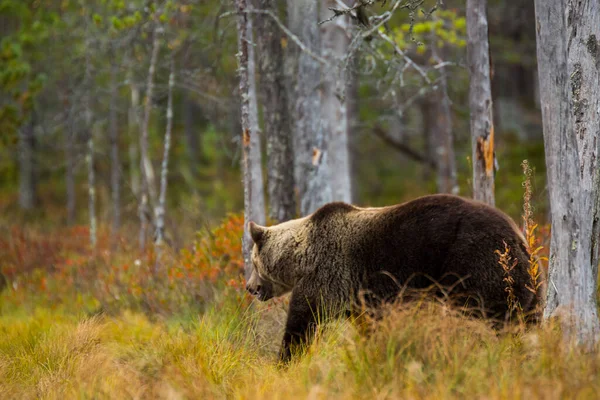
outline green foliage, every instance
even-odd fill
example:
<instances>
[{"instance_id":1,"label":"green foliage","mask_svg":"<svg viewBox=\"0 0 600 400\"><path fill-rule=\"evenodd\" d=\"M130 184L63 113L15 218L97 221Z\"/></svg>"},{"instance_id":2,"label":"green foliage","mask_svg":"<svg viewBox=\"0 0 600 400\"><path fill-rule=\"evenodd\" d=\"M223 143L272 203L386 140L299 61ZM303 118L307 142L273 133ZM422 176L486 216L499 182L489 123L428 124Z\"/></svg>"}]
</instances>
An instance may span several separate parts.
<instances>
[{"instance_id":1,"label":"green foliage","mask_svg":"<svg viewBox=\"0 0 600 400\"><path fill-rule=\"evenodd\" d=\"M399 47L405 49L413 47L418 54L424 54L430 46L434 46L439 49L448 46L459 49L466 47L466 21L465 17L461 16L454 10L437 10L430 16L421 15L411 24L406 22L398 27L392 28L392 36Z\"/></svg>"},{"instance_id":2,"label":"green foliage","mask_svg":"<svg viewBox=\"0 0 600 400\"><path fill-rule=\"evenodd\" d=\"M7 18L15 19L16 23L11 31L0 40L0 91L9 95L2 97L0 103L0 129L3 133L4 143L14 142L18 128L28 119L36 97L42 90L47 78L45 73L34 66L60 19L54 10L43 7L35 7L32 1L4 0L0 3L0 13Z\"/></svg>"}]
</instances>

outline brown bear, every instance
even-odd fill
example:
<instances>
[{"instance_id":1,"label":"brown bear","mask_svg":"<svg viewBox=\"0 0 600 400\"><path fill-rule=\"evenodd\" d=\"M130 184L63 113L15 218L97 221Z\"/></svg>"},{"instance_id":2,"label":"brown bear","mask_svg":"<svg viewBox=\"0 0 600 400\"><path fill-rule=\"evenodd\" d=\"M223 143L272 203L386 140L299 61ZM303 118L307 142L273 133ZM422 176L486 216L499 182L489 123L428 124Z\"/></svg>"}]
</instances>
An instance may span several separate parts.
<instances>
[{"instance_id":1,"label":"brown bear","mask_svg":"<svg viewBox=\"0 0 600 400\"><path fill-rule=\"evenodd\" d=\"M429 195L402 204L378 208L362 208L342 203L329 203L308 216L265 228L250 221L249 227L254 243L252 254L254 270L246 288L262 302L292 291L280 358L283 363L290 360L293 347L310 343L320 315L351 310L357 304L375 307L382 302L395 300L402 289L424 289L434 285L444 293L476 300L479 308L488 317L505 317L508 311L505 272L500 264L498 251L509 249L514 296L526 314L535 308L536 296L528 289L531 279L527 271L529 256L525 239L512 219L497 209L482 203L451 195Z\"/></svg>"}]
</instances>

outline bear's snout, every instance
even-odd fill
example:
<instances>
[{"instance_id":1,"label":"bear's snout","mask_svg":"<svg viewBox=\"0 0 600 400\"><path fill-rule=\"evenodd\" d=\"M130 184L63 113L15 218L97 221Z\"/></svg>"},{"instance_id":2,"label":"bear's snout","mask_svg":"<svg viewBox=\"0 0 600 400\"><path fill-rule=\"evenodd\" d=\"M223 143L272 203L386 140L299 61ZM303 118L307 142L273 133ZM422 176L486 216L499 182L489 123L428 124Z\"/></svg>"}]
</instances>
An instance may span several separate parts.
<instances>
[{"instance_id":1,"label":"bear's snout","mask_svg":"<svg viewBox=\"0 0 600 400\"><path fill-rule=\"evenodd\" d=\"M272 286L268 282L261 279L254 270L251 277L248 281L246 285L246 289L251 295L255 296L258 300L263 301L267 301L273 297L273 293Z\"/></svg>"},{"instance_id":2,"label":"bear's snout","mask_svg":"<svg viewBox=\"0 0 600 400\"><path fill-rule=\"evenodd\" d=\"M250 286L249 282L246 286L246 290L251 294L256 296L261 290L262 288L263 287L259 284L254 287Z\"/></svg>"}]
</instances>

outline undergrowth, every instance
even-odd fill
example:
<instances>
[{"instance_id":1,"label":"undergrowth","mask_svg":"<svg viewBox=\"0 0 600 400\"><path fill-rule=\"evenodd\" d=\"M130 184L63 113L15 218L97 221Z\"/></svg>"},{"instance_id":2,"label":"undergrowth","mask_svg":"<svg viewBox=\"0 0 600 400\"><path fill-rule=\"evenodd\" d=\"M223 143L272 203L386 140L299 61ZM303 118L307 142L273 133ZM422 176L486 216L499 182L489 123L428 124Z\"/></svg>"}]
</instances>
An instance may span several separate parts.
<instances>
[{"instance_id":1,"label":"undergrowth","mask_svg":"<svg viewBox=\"0 0 600 400\"><path fill-rule=\"evenodd\" d=\"M101 226L97 248L92 252L87 243L87 228L78 226L50 233L17 226L0 225L0 269L5 284L0 296L0 399L128 398L191 399L203 398L274 399L303 398L317 399L344 398L475 398L498 399L531 398L600 398L600 354L565 345L557 325L526 326L518 321L497 331L486 321L469 318L444 304L427 300L389 307L381 320L356 322L338 319L324 326L305 355L282 369L275 363L285 320L286 298L259 304L244 293L240 239L243 220L240 215L231 215L215 228L199 233L188 247L162 252L160 260L151 249L141 255L131 235L111 236L109 230ZM545 274L545 262L549 228L532 222L531 187L526 178L523 230L531 255L529 270L532 277L531 290L541 296ZM505 258L507 285L510 289L512 260ZM500 258L508 249L498 249Z\"/></svg>"}]
</instances>

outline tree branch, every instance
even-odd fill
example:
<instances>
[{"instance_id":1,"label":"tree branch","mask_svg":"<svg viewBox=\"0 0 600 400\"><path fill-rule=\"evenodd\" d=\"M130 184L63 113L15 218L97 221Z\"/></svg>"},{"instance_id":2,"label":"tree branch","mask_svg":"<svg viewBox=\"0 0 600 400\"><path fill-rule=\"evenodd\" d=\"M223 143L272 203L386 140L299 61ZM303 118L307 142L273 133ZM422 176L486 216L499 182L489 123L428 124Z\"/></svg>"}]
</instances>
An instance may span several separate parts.
<instances>
[{"instance_id":1,"label":"tree branch","mask_svg":"<svg viewBox=\"0 0 600 400\"><path fill-rule=\"evenodd\" d=\"M431 160L427 159L427 157L411 147L393 138L379 125L375 125L373 128L373 133L381 139L385 143L396 150L404 154L413 160L427 165L431 167L435 167L434 162Z\"/></svg>"}]
</instances>

